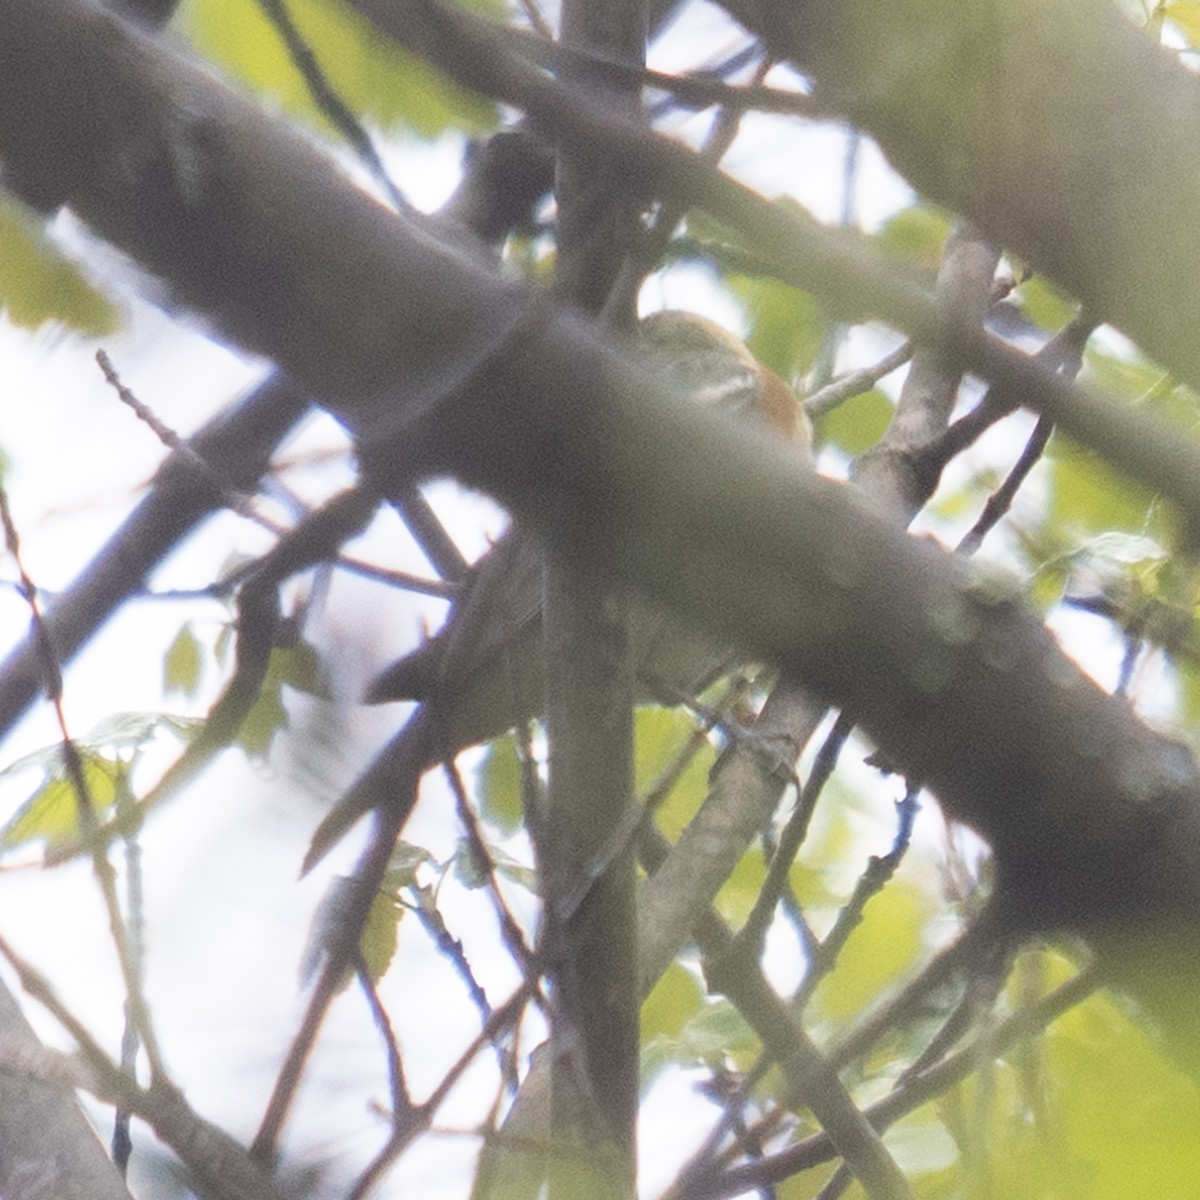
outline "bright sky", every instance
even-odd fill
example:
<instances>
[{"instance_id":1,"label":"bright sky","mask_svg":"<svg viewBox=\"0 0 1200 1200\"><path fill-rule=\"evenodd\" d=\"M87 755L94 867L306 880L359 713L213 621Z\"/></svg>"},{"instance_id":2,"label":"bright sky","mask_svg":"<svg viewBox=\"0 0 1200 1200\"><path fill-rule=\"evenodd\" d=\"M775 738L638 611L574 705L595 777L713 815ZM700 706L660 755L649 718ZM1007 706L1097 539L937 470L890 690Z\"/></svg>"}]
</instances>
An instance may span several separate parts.
<instances>
[{"instance_id":1,"label":"bright sky","mask_svg":"<svg viewBox=\"0 0 1200 1200\"><path fill-rule=\"evenodd\" d=\"M294 706L295 730L269 768L229 755L145 832L151 996L170 1064L198 1109L248 1137L263 1110L269 1078L302 1011L296 976L310 916L331 876L352 862L351 846L302 884L294 877L318 814L359 761L398 725L399 710L339 709L298 697ZM265 367L212 342L193 321L128 296L128 266L61 217L57 231L96 274L116 280L129 315L122 333L97 343L46 331L33 337L0 318L0 442L11 461L5 479L30 574L49 592L69 582L133 504L164 454L151 433L118 402L93 360L98 344L107 350L124 382L168 424L186 435L261 375ZM59 986L68 1003L112 1046L117 1042L122 994L89 872L73 867L43 875L29 870L0 876L0 928ZM67 675L67 717L77 738L113 712L162 708L162 654L190 612L202 637L214 638L225 610L146 600L129 607ZM330 1089L373 1076L373 1096L386 1097L376 1037L357 997L336 1005L290 1146L332 1160L336 1171L347 1171L386 1135L383 1122L329 1103ZM400 1019L412 1085L418 1096L434 1083L479 1023L441 959L411 920L402 924L404 970L388 978L385 991ZM792 194L826 221L837 218L846 142L843 133L792 122L781 145L778 121L750 117L725 166L769 195ZM337 645L338 681L349 694L441 611L436 603L385 596L379 587L339 578L320 624ZM656 1149L642 1182L651 1195L712 1111L679 1071L657 1084L644 1108L645 1145ZM449 879L440 896L446 916L498 1003L517 982L475 895ZM233 548L250 553L267 545L266 535L226 516L195 541L155 580L157 588L197 586L211 577ZM428 1140L391 1175L380 1196L448 1196L447 1179L460 1179L473 1144L450 1136ZM434 208L452 187L459 151L396 143L385 154L419 206ZM697 308L737 328L741 315L703 271L676 267L647 288L649 306ZM872 146L862 146L855 205L862 226L871 228L910 198ZM439 1124L463 1128L482 1118L495 1087L490 1059L483 1059ZM500 523L493 509L465 504L444 486L434 492L474 554ZM437 801L423 805L406 836L448 858L458 833ZM0 748L0 766L58 739L44 704ZM0 590L0 649L16 644L29 625L24 602L8 588ZM396 523L383 520L357 551L396 561L399 536ZM887 849L890 797L861 817L876 853ZM27 797L30 777L0 778L0 819ZM293 451L336 443L330 425L315 423ZM217 679L211 673L203 703L169 698L171 710L202 713ZM788 973L795 951L780 945L776 968ZM41 1018L37 1026L55 1045L67 1043ZM680 131L697 137L705 118L695 118Z\"/></svg>"}]
</instances>

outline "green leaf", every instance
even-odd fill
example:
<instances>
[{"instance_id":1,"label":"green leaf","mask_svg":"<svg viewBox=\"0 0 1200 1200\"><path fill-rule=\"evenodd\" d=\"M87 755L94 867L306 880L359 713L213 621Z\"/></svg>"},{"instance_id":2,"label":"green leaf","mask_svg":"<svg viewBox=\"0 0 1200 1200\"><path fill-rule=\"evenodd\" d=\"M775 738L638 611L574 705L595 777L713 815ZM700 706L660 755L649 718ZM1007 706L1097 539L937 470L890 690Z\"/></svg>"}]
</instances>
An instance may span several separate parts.
<instances>
[{"instance_id":1,"label":"green leaf","mask_svg":"<svg viewBox=\"0 0 1200 1200\"><path fill-rule=\"evenodd\" d=\"M1195 1180L1200 1177L1200 1096L1195 1085L1165 1059L1147 1031L1131 1021L1107 993L1096 993L1053 1025L1045 1042L1045 1056L1055 1093L1055 1113L1071 1156L1087 1167L1089 1200L1110 1200L1130 1196L1185 1196L1195 1194Z\"/></svg>"},{"instance_id":2,"label":"green leaf","mask_svg":"<svg viewBox=\"0 0 1200 1200\"><path fill-rule=\"evenodd\" d=\"M537 872L527 864L493 845L487 848L495 873L536 895L539 890L539 883Z\"/></svg>"},{"instance_id":3,"label":"green leaf","mask_svg":"<svg viewBox=\"0 0 1200 1200\"><path fill-rule=\"evenodd\" d=\"M1162 11L1168 21L1174 24L1184 36L1188 44L1193 47L1200 45L1200 4L1190 0L1179 0L1162 6Z\"/></svg>"},{"instance_id":4,"label":"green leaf","mask_svg":"<svg viewBox=\"0 0 1200 1200\"><path fill-rule=\"evenodd\" d=\"M203 660L200 645L191 624L187 622L180 630L169 647L164 658L163 686L167 694L178 692L191 698L197 695L202 674Z\"/></svg>"},{"instance_id":5,"label":"green leaf","mask_svg":"<svg viewBox=\"0 0 1200 1200\"><path fill-rule=\"evenodd\" d=\"M849 455L858 455L879 441L890 423L895 410L894 402L880 388L874 388L848 400L823 416L817 424L817 438L820 445L834 445Z\"/></svg>"},{"instance_id":6,"label":"green leaf","mask_svg":"<svg viewBox=\"0 0 1200 1200\"><path fill-rule=\"evenodd\" d=\"M635 749L635 792L643 796L678 759L690 742L696 729L695 721L684 709L647 705L638 708L635 713L634 739Z\"/></svg>"},{"instance_id":7,"label":"green leaf","mask_svg":"<svg viewBox=\"0 0 1200 1200\"><path fill-rule=\"evenodd\" d=\"M747 341L748 347L759 360L787 380L806 374L811 368L819 350L826 322L825 312L811 295L769 278L732 275L727 280L728 286L744 305L749 318L750 332Z\"/></svg>"},{"instance_id":8,"label":"green leaf","mask_svg":"<svg viewBox=\"0 0 1200 1200\"><path fill-rule=\"evenodd\" d=\"M515 736L507 733L489 744L479 765L476 776L478 796L483 816L504 834L511 834L521 827L523 816L521 769L517 753Z\"/></svg>"},{"instance_id":9,"label":"green leaf","mask_svg":"<svg viewBox=\"0 0 1200 1200\"><path fill-rule=\"evenodd\" d=\"M487 875L482 864L478 860L468 837L462 836L457 839L452 858L455 876L462 885L469 890L476 890L487 885Z\"/></svg>"},{"instance_id":10,"label":"green leaf","mask_svg":"<svg viewBox=\"0 0 1200 1200\"><path fill-rule=\"evenodd\" d=\"M746 1069L751 1065L759 1047L757 1036L736 1007L722 996L701 1004L694 1019L688 1022L679 1040L680 1054L679 1061L684 1064L710 1063L727 1061L739 1069Z\"/></svg>"},{"instance_id":11,"label":"green leaf","mask_svg":"<svg viewBox=\"0 0 1200 1200\"><path fill-rule=\"evenodd\" d=\"M839 1167L839 1162L835 1160L831 1163L817 1166L790 1176L774 1189L775 1200L814 1200L822 1194L823 1190ZM860 1200L861 1192L855 1185L847 1194L853 1200ZM922 1200L926 1200L926 1193L918 1192Z\"/></svg>"},{"instance_id":12,"label":"green leaf","mask_svg":"<svg viewBox=\"0 0 1200 1200\"><path fill-rule=\"evenodd\" d=\"M1070 296L1045 276L1035 274L1014 290L1012 298L1019 306L1024 316L1044 330L1057 330L1074 317L1077 305Z\"/></svg>"},{"instance_id":13,"label":"green leaf","mask_svg":"<svg viewBox=\"0 0 1200 1200\"><path fill-rule=\"evenodd\" d=\"M265 677L258 696L242 723L235 740L251 758L265 759L276 734L289 727L290 721L283 699L283 689L285 685L312 695L322 696L319 665L314 648L308 642L298 641L289 645L275 647L272 651Z\"/></svg>"},{"instance_id":14,"label":"green leaf","mask_svg":"<svg viewBox=\"0 0 1200 1200\"><path fill-rule=\"evenodd\" d=\"M40 786L0 831L0 844L8 850L38 839L50 846L74 840L81 836L78 793L74 781L67 776L60 748L55 769L46 774ZM83 782L93 811L99 819L113 806L125 785L126 764L77 748L83 760Z\"/></svg>"},{"instance_id":15,"label":"green leaf","mask_svg":"<svg viewBox=\"0 0 1200 1200\"><path fill-rule=\"evenodd\" d=\"M303 639L298 639L285 646L276 647L272 655L272 669L276 670L281 683L310 695L320 698L329 698L318 652L313 644Z\"/></svg>"},{"instance_id":16,"label":"green leaf","mask_svg":"<svg viewBox=\"0 0 1200 1200\"><path fill-rule=\"evenodd\" d=\"M635 713L635 780L639 796L645 795L688 744L695 727L691 717L681 709L664 709L647 705ZM691 759L656 812L656 820L664 835L673 841L693 817L708 792L708 776L717 755L713 746L707 740Z\"/></svg>"},{"instance_id":17,"label":"green leaf","mask_svg":"<svg viewBox=\"0 0 1200 1200\"><path fill-rule=\"evenodd\" d=\"M946 241L950 230L950 219L944 212L924 204L916 204L900 211L888 218L875 235L876 242L886 254L930 273L935 273L940 266Z\"/></svg>"},{"instance_id":18,"label":"green leaf","mask_svg":"<svg viewBox=\"0 0 1200 1200\"><path fill-rule=\"evenodd\" d=\"M89 284L73 263L61 254L42 231L35 217L11 199L0 195L0 310L16 325L34 330L49 322L57 322L85 336L96 337L113 332L119 325L119 313L113 303Z\"/></svg>"},{"instance_id":19,"label":"green leaf","mask_svg":"<svg viewBox=\"0 0 1200 1200\"><path fill-rule=\"evenodd\" d=\"M903 881L893 880L889 886L872 898L865 911L863 923L852 933L832 973L819 986L815 1000L823 1015L840 1023L860 1013L889 985L900 979L916 961L923 947L922 931L931 914L929 898Z\"/></svg>"},{"instance_id":20,"label":"green leaf","mask_svg":"<svg viewBox=\"0 0 1200 1200\"><path fill-rule=\"evenodd\" d=\"M355 115L389 129L403 128L427 139L452 129L480 133L496 124L493 104L458 87L422 61L378 34L364 18L336 0L290 0L287 10L335 93ZM214 59L227 71L295 115L314 123L325 123L300 72L293 63L277 29L253 0L189 0L175 22L199 52Z\"/></svg>"},{"instance_id":21,"label":"green leaf","mask_svg":"<svg viewBox=\"0 0 1200 1200\"><path fill-rule=\"evenodd\" d=\"M359 947L368 976L376 984L386 972L394 957L398 944L398 927L406 910L396 899L393 893L381 888L375 894L360 940Z\"/></svg>"},{"instance_id":22,"label":"green leaf","mask_svg":"<svg viewBox=\"0 0 1200 1200\"><path fill-rule=\"evenodd\" d=\"M738 863L719 891L715 904L722 917L735 926L743 924L752 909L765 881L767 865L758 846L754 845L742 855Z\"/></svg>"},{"instance_id":23,"label":"green leaf","mask_svg":"<svg viewBox=\"0 0 1200 1200\"><path fill-rule=\"evenodd\" d=\"M704 990L693 974L676 961L662 974L641 1007L640 1024L643 1038L661 1036L672 1039L679 1037L688 1023L695 1017L704 1001Z\"/></svg>"},{"instance_id":24,"label":"green leaf","mask_svg":"<svg viewBox=\"0 0 1200 1200\"><path fill-rule=\"evenodd\" d=\"M1097 535L1110 530L1154 533L1163 521L1155 519L1154 493L1117 474L1097 455L1057 435L1052 441L1044 460L1050 471L1051 520L1073 536Z\"/></svg>"},{"instance_id":25,"label":"green leaf","mask_svg":"<svg viewBox=\"0 0 1200 1200\"><path fill-rule=\"evenodd\" d=\"M101 719L84 739L74 739L75 748L86 758L100 756L111 757L114 751L136 751L162 732L170 733L182 741L188 741L203 724L203 719L154 712L126 711L111 714ZM39 769L46 779L62 771L62 744L56 742L23 755L0 771L0 779L35 768Z\"/></svg>"},{"instance_id":26,"label":"green leaf","mask_svg":"<svg viewBox=\"0 0 1200 1200\"><path fill-rule=\"evenodd\" d=\"M238 731L235 742L242 747L250 758L262 760L266 758L275 735L288 727L290 722L282 697L282 689L285 671L283 660L290 652L286 649L277 648L272 650L267 672L257 698L246 715Z\"/></svg>"},{"instance_id":27,"label":"green leaf","mask_svg":"<svg viewBox=\"0 0 1200 1200\"><path fill-rule=\"evenodd\" d=\"M398 842L392 853L381 887L391 893L399 893L404 887L416 887L418 882L417 874L422 866L435 863L432 854L424 847L403 840Z\"/></svg>"}]
</instances>

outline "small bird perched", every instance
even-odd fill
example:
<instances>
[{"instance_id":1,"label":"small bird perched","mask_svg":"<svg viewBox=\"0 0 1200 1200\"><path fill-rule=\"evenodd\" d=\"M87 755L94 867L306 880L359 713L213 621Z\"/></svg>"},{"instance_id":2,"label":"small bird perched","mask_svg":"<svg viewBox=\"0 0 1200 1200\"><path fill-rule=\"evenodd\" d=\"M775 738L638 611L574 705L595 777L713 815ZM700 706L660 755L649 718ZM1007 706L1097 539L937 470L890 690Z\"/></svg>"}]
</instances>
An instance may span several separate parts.
<instances>
[{"instance_id":1,"label":"small bird perched","mask_svg":"<svg viewBox=\"0 0 1200 1200\"><path fill-rule=\"evenodd\" d=\"M497 736L539 712L542 704L541 624L542 554L538 540L519 527L509 531L475 567L442 632L394 664L373 680L364 698L370 703L413 699L431 704L436 712L441 742L447 754ZM665 311L645 318L639 325L638 349L647 366L673 390L689 394L698 403L741 420L758 421L792 443L806 462L811 450L811 425L785 381L758 362L741 341L712 321L685 312ZM631 604L628 616L630 654L642 694L670 704L698 694L735 665L733 648L680 622L656 605L638 599Z\"/></svg>"},{"instance_id":2,"label":"small bird perched","mask_svg":"<svg viewBox=\"0 0 1200 1200\"><path fill-rule=\"evenodd\" d=\"M422 704L382 757L340 798L315 831L303 869L308 871L366 810L389 802L402 806L414 799L420 774L468 746L490 740L543 711L543 671L541 625L543 557L539 540L519 524L507 532L472 570L442 631L383 672L368 687L365 701L418 700ZM795 446L799 463L809 462L811 430L807 417L784 381L757 361L740 341L710 320L672 310L643 319L634 351L665 386L734 419L760 423ZM738 656L727 643L687 624L654 603L635 597L627 608L628 643L641 694L673 704L697 694L734 666Z\"/></svg>"}]
</instances>

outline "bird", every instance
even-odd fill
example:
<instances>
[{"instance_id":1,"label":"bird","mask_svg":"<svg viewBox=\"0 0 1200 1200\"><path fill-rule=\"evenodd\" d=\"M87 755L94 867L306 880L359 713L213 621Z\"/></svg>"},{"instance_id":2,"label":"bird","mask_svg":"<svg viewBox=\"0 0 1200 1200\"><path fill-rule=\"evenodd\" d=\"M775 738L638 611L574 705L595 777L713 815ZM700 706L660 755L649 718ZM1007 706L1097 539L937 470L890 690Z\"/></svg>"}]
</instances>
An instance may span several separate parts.
<instances>
[{"instance_id":1,"label":"bird","mask_svg":"<svg viewBox=\"0 0 1200 1200\"><path fill-rule=\"evenodd\" d=\"M490 741L543 712L543 670L541 611L544 557L539 539L518 522L496 541L469 573L441 631L377 675L365 689L364 702L418 701L418 707L383 755L336 802L315 830L301 871L308 873L367 810L389 804L401 811L415 799L418 780L425 771L473 745ZM669 390L690 396L696 403L741 422L756 423L791 445L801 466L811 466L812 430L807 416L786 382L758 361L738 338L708 318L668 309L640 320L631 353ZM735 648L647 600L634 596L626 608L629 653L641 698L673 705L697 695L739 663Z\"/></svg>"},{"instance_id":2,"label":"bird","mask_svg":"<svg viewBox=\"0 0 1200 1200\"><path fill-rule=\"evenodd\" d=\"M366 689L365 702L419 701L435 706L440 740L450 755L467 746L491 740L540 712L542 684L540 648L543 556L539 540L521 525L513 525L474 567L442 631L375 677ZM757 360L741 340L711 319L679 310L663 310L639 321L636 352L640 361L670 389L690 397L697 404L741 421L758 423L792 445L801 461L809 462L813 435L806 412L784 380ZM634 599L629 606L627 620L630 654L641 697L672 705L700 693L735 666L739 656L721 640L689 626L650 601Z\"/></svg>"}]
</instances>

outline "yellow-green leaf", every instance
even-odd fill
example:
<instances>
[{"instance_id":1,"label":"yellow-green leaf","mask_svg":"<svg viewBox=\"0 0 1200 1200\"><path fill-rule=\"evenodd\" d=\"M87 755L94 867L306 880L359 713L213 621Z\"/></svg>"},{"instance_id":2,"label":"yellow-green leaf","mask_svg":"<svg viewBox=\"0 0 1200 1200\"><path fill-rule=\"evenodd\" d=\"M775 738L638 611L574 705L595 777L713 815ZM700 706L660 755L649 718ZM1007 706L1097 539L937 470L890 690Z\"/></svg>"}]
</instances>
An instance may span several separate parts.
<instances>
[{"instance_id":1,"label":"yellow-green leaf","mask_svg":"<svg viewBox=\"0 0 1200 1200\"><path fill-rule=\"evenodd\" d=\"M189 622L181 628L169 647L164 658L163 684L165 692L169 694L177 692L189 697L194 697L198 690L202 672L203 661L199 642Z\"/></svg>"},{"instance_id":2,"label":"yellow-green leaf","mask_svg":"<svg viewBox=\"0 0 1200 1200\"><path fill-rule=\"evenodd\" d=\"M681 709L666 709L649 706L639 709L635 715L635 783L639 797L644 797L658 783L688 745L695 728L692 718ZM708 777L715 758L715 749L706 741L691 759L671 788L665 801L657 810L657 821L664 835L674 840L695 814L708 791Z\"/></svg>"},{"instance_id":3,"label":"yellow-green leaf","mask_svg":"<svg viewBox=\"0 0 1200 1200\"><path fill-rule=\"evenodd\" d=\"M820 445L835 445L849 455L857 455L877 443L886 430L892 418L895 406L890 398L879 388L872 388L866 392L852 398L827 413L818 421L817 432Z\"/></svg>"},{"instance_id":4,"label":"yellow-green leaf","mask_svg":"<svg viewBox=\"0 0 1200 1200\"><path fill-rule=\"evenodd\" d=\"M35 792L0 831L0 845L9 849L40 839L50 846L77 839L81 834L79 818L80 798L75 784L63 767L60 755L57 769L48 774ZM83 753L83 783L93 812L99 820L115 802L124 783L125 765L99 755Z\"/></svg>"},{"instance_id":5,"label":"yellow-green leaf","mask_svg":"<svg viewBox=\"0 0 1200 1200\"><path fill-rule=\"evenodd\" d=\"M387 970L395 954L398 943L398 925L404 914L404 909L387 890L380 889L376 892L360 941L360 949L368 977L376 983Z\"/></svg>"},{"instance_id":6,"label":"yellow-green leaf","mask_svg":"<svg viewBox=\"0 0 1200 1200\"><path fill-rule=\"evenodd\" d=\"M1180 30L1191 47L1200 46L1200 4L1190 0L1178 0L1178 2L1167 4L1161 7L1165 17Z\"/></svg>"},{"instance_id":7,"label":"yellow-green leaf","mask_svg":"<svg viewBox=\"0 0 1200 1200\"><path fill-rule=\"evenodd\" d=\"M877 244L890 256L900 259L930 273L936 272L941 262L943 249L950 230L950 218L942 211L920 203L902 210L889 218L876 233Z\"/></svg>"},{"instance_id":8,"label":"yellow-green leaf","mask_svg":"<svg viewBox=\"0 0 1200 1200\"><path fill-rule=\"evenodd\" d=\"M670 965L659 979L641 1007L640 1026L644 1038L660 1035L671 1038L678 1038L688 1021L693 1019L704 999L703 989L692 973L677 962Z\"/></svg>"},{"instance_id":9,"label":"yellow-green leaf","mask_svg":"<svg viewBox=\"0 0 1200 1200\"><path fill-rule=\"evenodd\" d=\"M840 1022L862 1012L890 984L900 979L915 962L922 949L922 930L930 915L929 898L900 880L893 880L890 885L872 899L867 906L863 922L851 935L839 958L834 971L819 985L816 1000L823 1015Z\"/></svg>"},{"instance_id":10,"label":"yellow-green leaf","mask_svg":"<svg viewBox=\"0 0 1200 1200\"><path fill-rule=\"evenodd\" d=\"M521 826L523 815L521 769L517 754L515 737L509 734L492 741L487 748L477 771L477 789L483 816L506 834L514 832Z\"/></svg>"},{"instance_id":11,"label":"yellow-green leaf","mask_svg":"<svg viewBox=\"0 0 1200 1200\"><path fill-rule=\"evenodd\" d=\"M86 336L97 337L115 330L119 323L119 314L113 303L88 283L78 269L51 242L39 228L35 218L10 199L0 196L0 310L16 325L36 329L48 322L58 322Z\"/></svg>"},{"instance_id":12,"label":"yellow-green leaf","mask_svg":"<svg viewBox=\"0 0 1200 1200\"><path fill-rule=\"evenodd\" d=\"M359 118L391 128L402 127L427 139L452 128L476 133L491 127L495 121L493 104L457 87L427 64L398 47L347 6L334 0L289 0L288 13L336 95ZM293 113L309 121L324 122L298 67L292 60L280 34L255 0L188 0L175 21L200 52L213 58L227 71Z\"/></svg>"}]
</instances>

